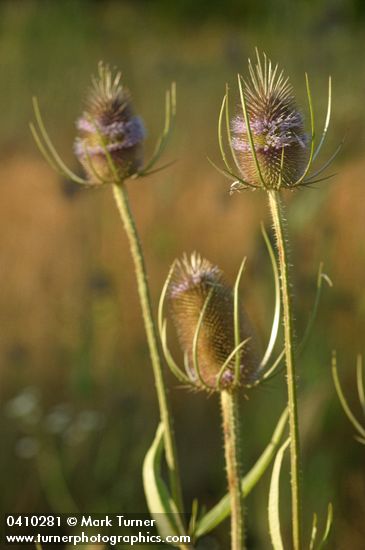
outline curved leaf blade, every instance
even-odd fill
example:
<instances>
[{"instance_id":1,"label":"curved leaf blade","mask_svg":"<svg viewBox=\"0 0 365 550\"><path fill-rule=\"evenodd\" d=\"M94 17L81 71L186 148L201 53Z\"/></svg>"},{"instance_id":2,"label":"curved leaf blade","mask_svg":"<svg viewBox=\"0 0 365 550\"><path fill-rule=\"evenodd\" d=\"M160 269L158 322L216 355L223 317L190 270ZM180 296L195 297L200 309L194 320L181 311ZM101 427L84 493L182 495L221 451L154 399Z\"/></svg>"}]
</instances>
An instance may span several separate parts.
<instances>
[{"instance_id":1,"label":"curved leaf blade","mask_svg":"<svg viewBox=\"0 0 365 550\"><path fill-rule=\"evenodd\" d=\"M318 529L318 520L316 512L315 514L314 512L312 526L311 537L309 546L309 550L314 550L314 545L316 540Z\"/></svg>"},{"instance_id":2,"label":"curved leaf blade","mask_svg":"<svg viewBox=\"0 0 365 550\"><path fill-rule=\"evenodd\" d=\"M333 353L332 360L332 371L333 379L335 387L339 400L344 411L347 417L361 438L365 438L365 428L357 419L352 412L344 394L341 383L339 379L337 368L337 362L336 355L337 354Z\"/></svg>"},{"instance_id":3,"label":"curved leaf blade","mask_svg":"<svg viewBox=\"0 0 365 550\"><path fill-rule=\"evenodd\" d=\"M280 487L279 487L281 468L285 451L289 444L290 440L289 437L278 451L274 463L270 486L268 507L269 529L272 543L274 550L284 550L284 546L282 541L280 525Z\"/></svg>"},{"instance_id":4,"label":"curved leaf blade","mask_svg":"<svg viewBox=\"0 0 365 550\"><path fill-rule=\"evenodd\" d=\"M332 503L329 503L328 508L326 524L325 530L322 538L317 550L320 550L325 547L326 542L327 543L330 533L333 521L333 508Z\"/></svg>"},{"instance_id":5,"label":"curved leaf blade","mask_svg":"<svg viewBox=\"0 0 365 550\"><path fill-rule=\"evenodd\" d=\"M160 423L157 430L152 444L145 457L143 465L143 485L149 511L151 515L156 521L160 535L164 538L167 536L182 534L184 530L179 519L177 508L169 493L161 474L161 465L162 453L164 445L164 433L163 424Z\"/></svg>"}]
</instances>

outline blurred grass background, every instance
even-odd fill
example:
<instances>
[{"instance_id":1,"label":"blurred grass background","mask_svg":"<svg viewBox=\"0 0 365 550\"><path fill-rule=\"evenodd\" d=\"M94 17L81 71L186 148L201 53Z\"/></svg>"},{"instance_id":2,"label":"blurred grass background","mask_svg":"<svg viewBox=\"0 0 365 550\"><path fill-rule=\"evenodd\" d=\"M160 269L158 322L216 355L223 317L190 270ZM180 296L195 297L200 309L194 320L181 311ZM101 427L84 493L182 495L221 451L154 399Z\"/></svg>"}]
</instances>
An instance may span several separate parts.
<instances>
[{"instance_id":1,"label":"blurred grass background","mask_svg":"<svg viewBox=\"0 0 365 550\"><path fill-rule=\"evenodd\" d=\"M328 157L345 134L345 146L335 167L336 179L317 188L288 195L288 222L291 233L298 335L303 330L314 296L318 263L323 260L335 287L325 292L315 330L300 364L300 383L306 530L315 510L324 518L328 500L334 502L335 526L330 548L358 550L365 548L365 450L357 443L336 399L330 373L331 348L338 349L340 371L350 401L356 409L355 354L362 350L365 321L364 179L365 115L364 107L365 73L361 59L365 35L365 8L361 0L333 1L186 1L4 1L0 2L1 123L0 128L0 300L1 414L2 452L0 458L2 511L6 512L69 511L145 512L140 467L159 419L130 256L109 189L87 192L59 179L43 161L30 137L31 97L37 94L50 132L64 158L78 171L72 152L76 118L81 112L87 86L100 58L121 69L148 129L147 155L163 123L163 91L176 79L179 99L176 130L165 159L179 159L172 168L129 186L133 207L143 239L154 305L173 258L195 249L220 266L232 282L243 255L249 258L242 291L246 306L264 342L269 329L273 300L269 263L259 231L259 220L268 220L265 199L261 194L228 194L228 183L206 162L207 155L219 162L216 122L226 81L234 92L236 71L244 72L256 45L267 52L291 77L299 101L306 110L304 71L310 74L318 126L324 123L328 74L333 75L334 101L331 129L325 152ZM174 408L187 509L196 495L202 505L211 506L226 491L217 398L187 393L168 375ZM243 401L244 466L247 470L266 444L285 402L285 382L282 375ZM249 549L268 549L267 512L268 474L248 500ZM210 549L227 547L227 523L201 546ZM289 495L283 488L283 519L288 536Z\"/></svg>"}]
</instances>

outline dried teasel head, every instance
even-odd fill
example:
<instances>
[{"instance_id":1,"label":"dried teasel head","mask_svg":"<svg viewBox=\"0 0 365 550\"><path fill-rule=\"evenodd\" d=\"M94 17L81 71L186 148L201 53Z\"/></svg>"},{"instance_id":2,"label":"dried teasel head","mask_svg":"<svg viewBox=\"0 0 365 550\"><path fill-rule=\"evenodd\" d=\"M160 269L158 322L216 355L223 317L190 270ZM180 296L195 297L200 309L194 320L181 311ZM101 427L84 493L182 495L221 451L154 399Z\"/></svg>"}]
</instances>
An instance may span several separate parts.
<instances>
[{"instance_id":1,"label":"dried teasel head","mask_svg":"<svg viewBox=\"0 0 365 550\"><path fill-rule=\"evenodd\" d=\"M249 80L241 79L240 84L241 92L244 97L247 119L242 107L231 123L232 143L243 179L252 185L260 187L264 179L266 189L276 189L282 187L289 187L301 177L309 157L308 138L305 131L303 117L297 106L291 84L284 74L278 70L278 66L273 67L271 62L264 53L262 61L257 52L257 61L254 66L249 59ZM256 160L251 148L250 137L255 148ZM262 179L258 175L256 158L260 167Z\"/></svg>"},{"instance_id":2,"label":"dried teasel head","mask_svg":"<svg viewBox=\"0 0 365 550\"><path fill-rule=\"evenodd\" d=\"M241 307L239 317L239 341L246 340L245 345L240 348L238 370L236 370L236 354L232 353L236 349L234 303L233 291L224 279L223 274L219 268L194 252L189 259L186 255L179 261L175 262L167 290L168 299L173 320L185 358L187 376L196 387L210 391L233 388L237 386L248 386L256 380L258 363L255 351L254 335L246 316Z\"/></svg>"},{"instance_id":3,"label":"dried teasel head","mask_svg":"<svg viewBox=\"0 0 365 550\"><path fill-rule=\"evenodd\" d=\"M76 123L79 134L75 141L74 147L75 153L83 166L91 183L103 183L121 181L135 174L142 167L143 159L142 143L145 136L145 130L141 118L135 115L132 107L130 95L121 82L121 73L117 72L115 76L107 65L99 62L98 75L92 79L92 86L86 101L86 109Z\"/></svg>"}]
</instances>

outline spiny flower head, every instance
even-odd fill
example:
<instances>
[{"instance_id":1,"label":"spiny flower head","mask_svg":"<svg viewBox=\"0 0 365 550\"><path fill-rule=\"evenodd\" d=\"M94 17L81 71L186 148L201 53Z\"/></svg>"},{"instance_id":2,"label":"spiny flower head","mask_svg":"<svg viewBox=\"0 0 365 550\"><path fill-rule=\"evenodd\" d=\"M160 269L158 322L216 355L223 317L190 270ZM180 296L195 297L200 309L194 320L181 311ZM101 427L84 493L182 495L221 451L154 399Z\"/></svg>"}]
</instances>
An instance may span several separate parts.
<instances>
[{"instance_id":1,"label":"spiny flower head","mask_svg":"<svg viewBox=\"0 0 365 550\"><path fill-rule=\"evenodd\" d=\"M145 136L145 130L142 120L134 114L129 93L121 83L121 73L119 72L114 75L108 66L100 62L98 69L98 76L92 78L92 86L87 99L85 111L76 123L79 134L75 141L74 150L89 177L90 181L100 183L121 181L134 174L141 168L143 160L142 143ZM111 166L111 161L114 166L114 171Z\"/></svg>"},{"instance_id":2,"label":"spiny flower head","mask_svg":"<svg viewBox=\"0 0 365 550\"><path fill-rule=\"evenodd\" d=\"M196 387L213 391L218 389L218 376L225 362L235 348L233 291L223 278L223 274L219 268L194 252L189 259L186 255L181 260L176 262L169 282L168 293L171 312L181 346L185 356L187 373L190 379ZM247 318L241 309L240 314L240 340L251 337L240 353L240 368L238 385L243 386L248 385L254 381L257 370L257 363L254 348L253 335ZM235 356L229 361L220 381L220 388L229 388L233 386L235 371ZM196 346L196 357L198 365L198 373L194 356L194 340L200 318L201 324Z\"/></svg>"},{"instance_id":3,"label":"spiny flower head","mask_svg":"<svg viewBox=\"0 0 365 550\"><path fill-rule=\"evenodd\" d=\"M274 68L271 62L264 53L263 64L257 52L257 62L254 67L249 59L249 80L242 79L242 89L253 143L257 159L266 188L289 187L301 177L309 154L307 146L308 140L304 127L303 117L297 107L291 84L282 71L278 72L278 64ZM249 133L242 107L241 110L231 122L232 146L236 154L243 180L254 186L262 186L262 182L259 176L254 156L252 152Z\"/></svg>"}]
</instances>

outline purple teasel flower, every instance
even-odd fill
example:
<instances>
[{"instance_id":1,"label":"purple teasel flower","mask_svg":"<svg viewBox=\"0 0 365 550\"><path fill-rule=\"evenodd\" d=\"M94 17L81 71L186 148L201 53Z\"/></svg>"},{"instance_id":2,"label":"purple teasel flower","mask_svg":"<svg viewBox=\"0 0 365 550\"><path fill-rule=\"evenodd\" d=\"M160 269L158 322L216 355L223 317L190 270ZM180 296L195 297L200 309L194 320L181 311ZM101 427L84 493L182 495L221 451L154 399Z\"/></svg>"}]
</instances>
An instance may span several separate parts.
<instances>
[{"instance_id":1,"label":"purple teasel flower","mask_svg":"<svg viewBox=\"0 0 365 550\"><path fill-rule=\"evenodd\" d=\"M143 159L142 143L145 137L146 133L141 117L134 115L129 92L121 85L121 73L117 73L114 78L108 66L99 63L98 77L93 78L92 87L86 102L86 108L82 116L77 120L76 125L79 135L75 138L74 151L84 168L90 181L94 183L115 183L133 175L142 167Z\"/></svg>"},{"instance_id":2,"label":"purple teasel flower","mask_svg":"<svg viewBox=\"0 0 365 550\"><path fill-rule=\"evenodd\" d=\"M304 118L297 105L290 82L283 72L279 72L278 65L274 66L266 55L261 56L256 48L256 63L248 62L249 76L245 79L238 74L238 84L240 101L237 114L232 119L229 110L229 89L227 84L218 119L218 140L224 166L221 168L211 161L212 165L227 178L234 181L231 185L231 192L249 189L279 190L283 188L292 190L301 187L308 187L331 178L336 174L322 175L332 163L342 148L343 140L337 147L332 155L319 167L312 169L326 139L331 117L332 93L332 78L328 79L328 102L324 125L321 135L315 132L315 120L308 75L305 75L310 123L310 132L306 133L304 126Z\"/></svg>"},{"instance_id":3,"label":"purple teasel flower","mask_svg":"<svg viewBox=\"0 0 365 550\"><path fill-rule=\"evenodd\" d=\"M304 170L309 155L308 146L309 140L304 128L304 120L296 104L291 85L281 71L278 75L278 67L272 68L270 61L264 55L264 69L258 55L258 62L254 68L249 62L250 81L242 80L242 92L244 97L249 125L252 139L262 176L268 188L287 187L299 179ZM241 106L241 112L236 115L231 122L231 142L243 180L255 186L261 186L261 182L258 176L256 162L251 149L250 138L243 110Z\"/></svg>"}]
</instances>

